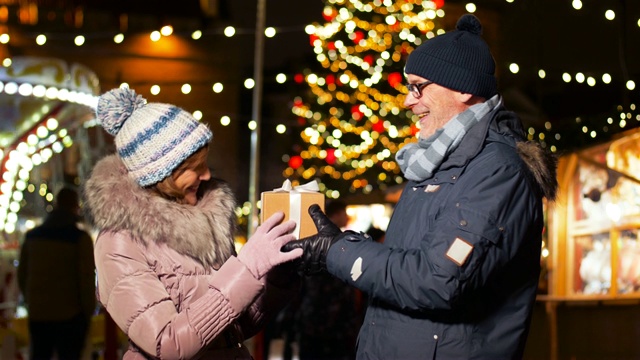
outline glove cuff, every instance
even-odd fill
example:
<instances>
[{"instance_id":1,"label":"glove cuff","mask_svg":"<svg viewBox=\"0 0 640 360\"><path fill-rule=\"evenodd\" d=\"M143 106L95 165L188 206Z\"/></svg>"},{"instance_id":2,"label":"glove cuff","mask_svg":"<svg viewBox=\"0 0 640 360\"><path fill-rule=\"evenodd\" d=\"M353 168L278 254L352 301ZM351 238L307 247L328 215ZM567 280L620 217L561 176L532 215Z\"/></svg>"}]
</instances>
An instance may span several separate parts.
<instances>
[{"instance_id":1,"label":"glove cuff","mask_svg":"<svg viewBox=\"0 0 640 360\"><path fill-rule=\"evenodd\" d=\"M334 240L334 244L339 241L343 240L350 241L354 241L371 240L371 237L369 235L362 232L358 232L351 230L346 230L337 236Z\"/></svg>"}]
</instances>

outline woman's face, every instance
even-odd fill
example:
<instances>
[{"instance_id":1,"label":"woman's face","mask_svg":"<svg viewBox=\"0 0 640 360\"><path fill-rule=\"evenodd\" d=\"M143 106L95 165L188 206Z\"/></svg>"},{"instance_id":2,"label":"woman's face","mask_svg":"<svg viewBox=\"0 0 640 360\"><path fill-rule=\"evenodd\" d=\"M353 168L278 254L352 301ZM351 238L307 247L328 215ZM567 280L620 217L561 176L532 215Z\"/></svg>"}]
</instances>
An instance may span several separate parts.
<instances>
[{"instance_id":1,"label":"woman's face","mask_svg":"<svg viewBox=\"0 0 640 360\"><path fill-rule=\"evenodd\" d=\"M206 181L211 178L211 174L206 162L206 157L204 157L204 161L197 163L192 166L186 168L185 170L175 177L174 182L177 187L182 190L185 195L184 198L185 202L190 205L195 205L197 202L197 193L199 186L202 181Z\"/></svg>"}]
</instances>

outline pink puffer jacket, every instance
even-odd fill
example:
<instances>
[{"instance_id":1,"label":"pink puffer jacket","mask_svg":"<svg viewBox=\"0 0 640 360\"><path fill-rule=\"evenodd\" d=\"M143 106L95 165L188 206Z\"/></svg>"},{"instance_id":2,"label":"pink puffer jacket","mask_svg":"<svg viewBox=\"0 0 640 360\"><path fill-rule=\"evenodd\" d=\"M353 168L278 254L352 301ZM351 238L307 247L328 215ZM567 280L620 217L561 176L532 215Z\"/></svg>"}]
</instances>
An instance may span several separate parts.
<instances>
[{"instance_id":1,"label":"pink puffer jacket","mask_svg":"<svg viewBox=\"0 0 640 360\"><path fill-rule=\"evenodd\" d=\"M227 186L214 180L203 185L203 195L195 206L177 204L163 199L140 187L127 176L125 168L116 156L110 156L100 161L95 167L85 189L86 204L94 223L101 231L95 245L95 258L98 277L99 299L116 323L130 337L130 347L124 359L246 359L251 357L242 341L256 334L264 323L282 307L297 289L298 279L294 272L289 270L291 264L286 264L271 271L266 281L255 279L249 271L235 256L233 238L235 225L234 198Z\"/></svg>"}]
</instances>

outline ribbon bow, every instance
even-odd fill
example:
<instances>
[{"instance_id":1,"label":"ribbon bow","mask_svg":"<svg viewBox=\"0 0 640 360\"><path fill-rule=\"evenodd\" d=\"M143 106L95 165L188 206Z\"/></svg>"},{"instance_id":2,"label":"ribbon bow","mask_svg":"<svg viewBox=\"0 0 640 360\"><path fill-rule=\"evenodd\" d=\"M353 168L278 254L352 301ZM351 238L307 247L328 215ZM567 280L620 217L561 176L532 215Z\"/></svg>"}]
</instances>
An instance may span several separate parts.
<instances>
[{"instance_id":1,"label":"ribbon bow","mask_svg":"<svg viewBox=\"0 0 640 360\"><path fill-rule=\"evenodd\" d=\"M273 192L319 192L319 187L316 181L314 180L305 184L293 187L290 180L286 179L283 183L282 187L274 189Z\"/></svg>"},{"instance_id":2,"label":"ribbon bow","mask_svg":"<svg viewBox=\"0 0 640 360\"><path fill-rule=\"evenodd\" d=\"M275 192L286 192L290 193L289 198L289 219L294 220L296 224L296 228L294 229L293 234L298 240L300 235L300 222L303 209L301 209L302 201L302 193L319 192L319 188L318 183L314 180L302 185L292 186L291 181L287 178L283 183L282 187L272 190Z\"/></svg>"}]
</instances>

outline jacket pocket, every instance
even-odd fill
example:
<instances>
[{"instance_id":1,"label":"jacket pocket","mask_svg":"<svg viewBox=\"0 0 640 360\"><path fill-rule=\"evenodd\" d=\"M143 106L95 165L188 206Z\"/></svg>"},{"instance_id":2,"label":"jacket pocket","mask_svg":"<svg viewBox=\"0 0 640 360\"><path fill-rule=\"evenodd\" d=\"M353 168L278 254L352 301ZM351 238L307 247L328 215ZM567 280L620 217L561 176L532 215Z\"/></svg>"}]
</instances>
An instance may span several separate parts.
<instances>
[{"instance_id":1,"label":"jacket pocket","mask_svg":"<svg viewBox=\"0 0 640 360\"><path fill-rule=\"evenodd\" d=\"M359 339L357 359L361 360L370 359L393 359L398 360L435 359L435 356L439 337L423 327L416 327L396 322L385 322L364 325L369 328L364 331L368 334L365 339Z\"/></svg>"},{"instance_id":2,"label":"jacket pocket","mask_svg":"<svg viewBox=\"0 0 640 360\"><path fill-rule=\"evenodd\" d=\"M472 277L482 262L492 260L487 258L487 253L494 247L499 245L502 239L502 231L493 219L484 212L457 204L444 214L442 229L436 233L440 240L434 242L430 254L430 259L450 275L463 282Z\"/></svg>"}]
</instances>

